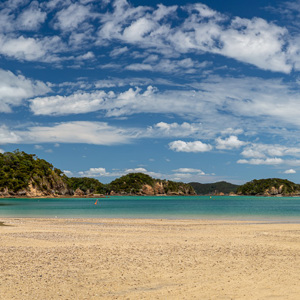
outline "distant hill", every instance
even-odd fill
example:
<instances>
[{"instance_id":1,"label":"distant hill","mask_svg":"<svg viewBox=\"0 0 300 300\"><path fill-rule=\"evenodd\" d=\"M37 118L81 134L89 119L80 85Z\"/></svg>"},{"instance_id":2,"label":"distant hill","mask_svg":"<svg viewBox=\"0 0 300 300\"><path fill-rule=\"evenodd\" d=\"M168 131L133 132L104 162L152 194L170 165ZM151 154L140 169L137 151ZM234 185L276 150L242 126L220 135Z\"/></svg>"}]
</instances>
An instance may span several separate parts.
<instances>
[{"instance_id":1,"label":"distant hill","mask_svg":"<svg viewBox=\"0 0 300 300\"><path fill-rule=\"evenodd\" d=\"M223 181L220 182L203 184L196 182L190 182L189 185L191 185L194 189L197 195L213 195L222 193L227 194L232 193L236 193L237 189L240 186Z\"/></svg>"},{"instance_id":2,"label":"distant hill","mask_svg":"<svg viewBox=\"0 0 300 300\"><path fill-rule=\"evenodd\" d=\"M50 163L33 155L17 150L13 152L0 153L0 197L45 197L76 196L83 197L103 194L108 195L156 195L160 194L169 195L194 195L195 191L190 185L180 182L176 182L152 178L148 175L141 173L131 173L116 179L109 184L103 184L98 179L83 177L78 178L74 177L69 178L60 170L56 168Z\"/></svg>"},{"instance_id":3,"label":"distant hill","mask_svg":"<svg viewBox=\"0 0 300 300\"><path fill-rule=\"evenodd\" d=\"M133 194L148 195L157 195L161 194L172 195L195 195L195 192L191 185L180 182L168 181L167 180L155 179L146 174L140 173L130 173L119 178L111 182L107 187L111 194L116 194L129 195Z\"/></svg>"},{"instance_id":4,"label":"distant hill","mask_svg":"<svg viewBox=\"0 0 300 300\"><path fill-rule=\"evenodd\" d=\"M285 195L300 195L300 185L285 179L275 178L269 178L267 179L253 180L245 184L238 187L237 192L240 195L262 195L266 196Z\"/></svg>"}]
</instances>

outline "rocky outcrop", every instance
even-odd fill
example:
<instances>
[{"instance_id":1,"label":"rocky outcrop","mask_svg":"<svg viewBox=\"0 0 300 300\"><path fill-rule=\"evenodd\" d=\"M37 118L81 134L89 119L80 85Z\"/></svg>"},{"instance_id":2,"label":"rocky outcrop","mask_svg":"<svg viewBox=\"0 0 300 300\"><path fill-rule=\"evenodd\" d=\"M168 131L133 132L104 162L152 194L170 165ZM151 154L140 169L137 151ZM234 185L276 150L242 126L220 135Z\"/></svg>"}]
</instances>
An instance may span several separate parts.
<instances>
[{"instance_id":1,"label":"rocky outcrop","mask_svg":"<svg viewBox=\"0 0 300 300\"><path fill-rule=\"evenodd\" d=\"M142 189L141 194L146 195L154 195L155 193L155 192L152 186L151 186L147 184L146 184L144 185L143 185Z\"/></svg>"},{"instance_id":2,"label":"rocky outcrop","mask_svg":"<svg viewBox=\"0 0 300 300\"><path fill-rule=\"evenodd\" d=\"M165 192L164 187L162 182L156 182L154 186L154 190L155 194L165 194Z\"/></svg>"},{"instance_id":3,"label":"rocky outcrop","mask_svg":"<svg viewBox=\"0 0 300 300\"><path fill-rule=\"evenodd\" d=\"M81 189L77 188L74 193L74 196L77 197L81 197L85 195L85 194Z\"/></svg>"},{"instance_id":4,"label":"rocky outcrop","mask_svg":"<svg viewBox=\"0 0 300 300\"><path fill-rule=\"evenodd\" d=\"M0 194L0 198L21 197L27 198L44 197L48 197L69 196L73 194L73 192L63 180L57 174L53 174L53 176L39 178L31 179L26 189L22 189L17 191L9 190L6 187Z\"/></svg>"}]
</instances>

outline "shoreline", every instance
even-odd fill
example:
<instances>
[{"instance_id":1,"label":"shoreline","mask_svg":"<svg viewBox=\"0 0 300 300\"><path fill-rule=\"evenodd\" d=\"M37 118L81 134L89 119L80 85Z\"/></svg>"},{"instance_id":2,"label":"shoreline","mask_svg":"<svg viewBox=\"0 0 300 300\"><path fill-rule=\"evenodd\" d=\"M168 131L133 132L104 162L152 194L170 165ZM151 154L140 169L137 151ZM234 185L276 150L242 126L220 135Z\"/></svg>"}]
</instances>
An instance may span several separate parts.
<instances>
[{"instance_id":1,"label":"shoreline","mask_svg":"<svg viewBox=\"0 0 300 300\"><path fill-rule=\"evenodd\" d=\"M80 196L67 195L49 196L38 196L34 197L26 196L11 196L7 197L3 196L0 196L0 200L19 199L93 199L97 198L102 199L108 199L112 197L221 197L219 198L228 197L255 197L260 198L258 197L267 198L300 198L300 194L298 195L291 194L289 195L278 194L278 195L238 195L236 194L232 195L228 194L220 195L205 194L193 195L180 195L172 194L174 195L162 194L149 195L143 194L144 195L134 194L130 194L126 195L120 194L114 194L114 195L92 196L88 195Z\"/></svg>"},{"instance_id":2,"label":"shoreline","mask_svg":"<svg viewBox=\"0 0 300 300\"><path fill-rule=\"evenodd\" d=\"M189 222L214 222L218 223L223 222L238 224L243 225L252 225L284 224L288 224L295 225L300 224L300 219L294 220L289 219L283 220L279 218L242 218L234 217L230 218L222 217L221 218L215 217L193 217L189 218L183 217L154 217L152 218L148 216L142 217L109 217L111 216L105 217L104 216L98 217L88 217L84 216L80 217L76 216L72 217L59 216L55 217L49 216L0 216L0 226L9 226L5 224L5 220L11 220L9 219L20 220L22 219L27 220L44 220L53 221L57 220L64 221L72 221L76 220L81 221L86 220L95 221L99 221L103 220L108 221L149 221L147 222L156 221L167 221L174 222L178 221Z\"/></svg>"},{"instance_id":3,"label":"shoreline","mask_svg":"<svg viewBox=\"0 0 300 300\"><path fill-rule=\"evenodd\" d=\"M7 226L0 226L1 296L5 299L100 299L243 299L298 299L300 293L299 278L300 256L300 232L298 224L287 224L217 220L189 220L148 219L64 218L0 218Z\"/></svg>"}]
</instances>

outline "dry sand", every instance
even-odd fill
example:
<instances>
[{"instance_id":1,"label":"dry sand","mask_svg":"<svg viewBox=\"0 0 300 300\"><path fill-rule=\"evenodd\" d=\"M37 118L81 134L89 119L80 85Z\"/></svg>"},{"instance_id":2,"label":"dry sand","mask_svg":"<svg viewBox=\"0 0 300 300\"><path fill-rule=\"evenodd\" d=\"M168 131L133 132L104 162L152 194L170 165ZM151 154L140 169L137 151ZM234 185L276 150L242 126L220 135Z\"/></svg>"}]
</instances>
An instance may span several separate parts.
<instances>
[{"instance_id":1,"label":"dry sand","mask_svg":"<svg viewBox=\"0 0 300 300\"><path fill-rule=\"evenodd\" d=\"M0 226L0 299L180 299L300 299L300 224L263 224L256 222L208 221L196 220L143 220L121 219L27 219L5 218L1 220L8 226Z\"/></svg>"}]
</instances>

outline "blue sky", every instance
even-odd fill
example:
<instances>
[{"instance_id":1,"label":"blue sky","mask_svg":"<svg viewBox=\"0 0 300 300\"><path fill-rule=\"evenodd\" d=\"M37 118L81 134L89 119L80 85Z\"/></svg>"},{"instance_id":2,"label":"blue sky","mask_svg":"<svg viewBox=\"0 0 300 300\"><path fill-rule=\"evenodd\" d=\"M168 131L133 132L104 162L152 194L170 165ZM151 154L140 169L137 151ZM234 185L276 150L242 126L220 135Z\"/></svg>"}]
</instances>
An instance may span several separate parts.
<instances>
[{"instance_id":1,"label":"blue sky","mask_svg":"<svg viewBox=\"0 0 300 300\"><path fill-rule=\"evenodd\" d=\"M79 1L63 0L38 1L22 0L1 1L0 11L0 152L19 149L45 159L70 176L83 176L94 177L105 183L130 172L143 172L157 178L188 182L214 182L222 180L240 184L255 178L281 177L300 183L300 99L299 95L300 81L300 29L299 25L300 1L239 1L235 0L169 1L83 0Z\"/></svg>"}]
</instances>

